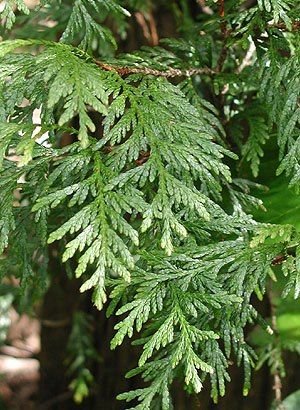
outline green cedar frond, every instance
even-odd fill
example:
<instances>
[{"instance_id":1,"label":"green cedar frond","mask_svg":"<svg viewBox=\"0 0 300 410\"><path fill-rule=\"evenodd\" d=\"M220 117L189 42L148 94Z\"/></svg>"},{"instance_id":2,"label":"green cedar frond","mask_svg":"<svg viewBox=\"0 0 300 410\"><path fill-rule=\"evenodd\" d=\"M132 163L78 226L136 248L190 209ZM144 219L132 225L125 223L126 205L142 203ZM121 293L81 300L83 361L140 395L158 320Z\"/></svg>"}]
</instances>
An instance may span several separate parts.
<instances>
[{"instance_id":1,"label":"green cedar frond","mask_svg":"<svg viewBox=\"0 0 300 410\"><path fill-rule=\"evenodd\" d=\"M81 254L76 271L76 277L82 276L90 264L95 264L94 274L81 286L81 292L94 287L94 300L99 309L106 300L104 291L105 283L105 275L107 270L122 277L127 281L131 280L129 269L133 269L134 261L126 241L127 236L137 247L139 243L138 233L124 218L124 213L143 212L146 206L139 192L129 185L126 192L121 190L116 192L109 188L109 172L105 167L98 153L90 153L91 157L93 174L88 178L38 198L33 208L39 218L39 211L44 210L49 213L51 209L58 207L62 202L71 197L67 206L73 207L77 205L86 204L68 220L49 236L48 242L51 243L64 237L69 234L73 235L77 233L76 237L68 242L62 258L64 262L73 257L78 250ZM47 185L52 185L59 176L56 171L61 167L58 165L49 178ZM64 179L67 171L74 177L74 167L64 169ZM83 165L81 161L77 166Z\"/></svg>"},{"instance_id":2,"label":"green cedar frond","mask_svg":"<svg viewBox=\"0 0 300 410\"><path fill-rule=\"evenodd\" d=\"M70 385L70 388L73 392L73 396L76 403L80 403L89 395L90 389L93 385L94 379L90 367L91 362L99 359L98 354L93 345L93 336L92 338L93 324L91 318L82 311L75 312L73 319L72 328L67 347L68 353L67 359L68 373L72 378Z\"/></svg>"},{"instance_id":3,"label":"green cedar frond","mask_svg":"<svg viewBox=\"0 0 300 410\"><path fill-rule=\"evenodd\" d=\"M57 125L62 126L70 121L77 114L79 118L79 128L78 137L84 147L88 145L88 131L95 131L95 126L88 115L87 106L91 107L98 112L103 114L107 114L108 94L107 87L111 87L109 77L113 79L114 75L101 72L95 65L86 63L84 58L80 58L72 48L66 45L48 42L30 41L17 43L2 43L1 48L5 53L10 51L12 47L17 47L21 45L33 45L46 44L45 50L36 56L17 54L4 58L1 64L1 77L2 81L10 75L11 80L4 85L4 107L8 115L15 113L12 103L19 104L25 97L32 103L27 113L25 109L22 118L26 115L29 120L34 108L41 108L41 117L53 122L53 114L58 105L63 107ZM10 106L7 106L7 98L13 94L16 100L10 98L9 102ZM106 85L102 82L108 78ZM46 88L47 92L41 92Z\"/></svg>"},{"instance_id":4,"label":"green cedar frond","mask_svg":"<svg viewBox=\"0 0 300 410\"><path fill-rule=\"evenodd\" d=\"M91 0L76 0L73 7L66 27L61 37L61 41L66 42L70 42L79 35L81 39L79 47L86 49L90 47L93 40L103 40L112 44L115 49L117 47L115 39L110 30L98 22L97 21L98 19L103 20L102 14L105 16L109 13L121 13L130 16L129 12L119 5L113 0L106 1L102 0L93 1Z\"/></svg>"},{"instance_id":5,"label":"green cedar frond","mask_svg":"<svg viewBox=\"0 0 300 410\"><path fill-rule=\"evenodd\" d=\"M16 10L17 10L25 14L29 14L30 11L26 4L21 0L6 0L5 3L3 10L0 13L0 18L4 20L4 25L7 29L11 29L16 20L15 11Z\"/></svg>"},{"instance_id":6,"label":"green cedar frond","mask_svg":"<svg viewBox=\"0 0 300 410\"><path fill-rule=\"evenodd\" d=\"M0 43L0 275L19 279L20 289L16 290L24 308L29 310L48 287L48 258L57 255L57 263L64 263L69 276L79 278L81 292L93 289L93 301L99 310L110 299L107 314L119 317L111 344L114 349L130 337L141 348L137 368L128 373L127 377L140 375L146 384L142 388L120 394L118 398L137 403L135 409L151 410L155 407L168 410L172 407L171 389L174 379L180 380L189 393L199 393L206 379L210 379L212 400L225 395L230 360L244 368L244 395L248 394L252 369L258 359L248 340L247 328L256 323L270 335L273 331L252 305L254 294L261 300L268 292L268 282L276 279L280 268L286 277L283 296L300 294L299 237L297 226L290 218L279 225L257 222L252 213L262 220L263 203L260 184L249 181L249 170L242 167L243 161L249 162L252 173L262 183L268 183L268 159L276 163L269 146L276 137L279 148L279 173L285 172L291 179L290 186L300 191L299 35L293 30L300 23L293 2L289 0L260 0L254 4L242 1L227 3L222 26L215 2L206 2L216 13L201 13L201 19L191 17L185 2L170 8L176 10L176 21L181 21L177 38L166 39L157 47L145 47L132 54L113 55L117 37L126 38L125 16L129 14L120 4L150 20L154 11L149 2L133 1L76 0L73 4L53 4L53 10L44 2L26 18L20 15L10 37L19 39ZM68 363L75 400L79 402L88 395L93 383L90 366L98 357L93 347L91 322L83 312L76 312L68 347ZM15 21L14 9L27 13L24 3L7 1L2 17L8 29ZM25 21L39 26L31 40L21 40L28 37L23 27ZM273 366L270 354L272 342L264 350L266 360ZM286 343L287 348L298 350L298 346ZM280 360L280 345L275 352ZM237 164L237 152L243 160Z\"/></svg>"},{"instance_id":7,"label":"green cedar frond","mask_svg":"<svg viewBox=\"0 0 300 410\"><path fill-rule=\"evenodd\" d=\"M248 107L247 112L243 115L239 115L239 119L248 121L249 133L247 141L242 148L242 152L243 158L249 162L254 177L258 176L259 169L260 159L264 154L263 150L263 146L269 138L269 131L263 111L262 107L258 105L255 105Z\"/></svg>"},{"instance_id":8,"label":"green cedar frond","mask_svg":"<svg viewBox=\"0 0 300 410\"><path fill-rule=\"evenodd\" d=\"M288 13L293 5L293 2L290 0L258 0L258 6L261 10L265 10L266 12L271 13L275 23L278 23L278 21L282 20L289 26L291 25L291 21L288 15Z\"/></svg>"},{"instance_id":9,"label":"green cedar frond","mask_svg":"<svg viewBox=\"0 0 300 410\"><path fill-rule=\"evenodd\" d=\"M119 309L118 315L128 315L116 327L117 332L112 342L113 347L120 345L127 333L131 338L135 327L139 333L145 322L150 322L144 337L140 341L144 348L139 363L139 371L145 371L144 380L148 382L147 369L155 365L148 361L158 351L159 353L154 363L169 356L168 362L170 367L167 374L172 374L179 365L185 369L185 382L193 387L194 392L201 390L202 380L197 374L198 367L204 372L211 372L212 396L216 401L219 392L224 396L225 388L225 380L229 380L226 360L216 341L221 336L225 335L224 330L239 329L240 335L233 337L232 341L238 362L244 362L245 378L244 393L249 389L250 368L253 364L254 354L244 341L243 328L248 321L257 315L249 306L249 316L245 315L250 296L257 287L262 287L263 278L273 257L280 250L270 246L266 249L252 251L246 244L238 240L200 247L198 252L192 256L174 253L168 261L157 261L148 272L138 271L133 275L131 284L122 290L128 294L135 295L134 299ZM155 395L162 395L162 385L157 386L155 377L153 384L143 390L121 395L122 399L131 400L139 395L143 407L148 408ZM232 322L227 325L223 318L224 311L233 303L237 313L232 315ZM198 362L197 351L192 343L198 339L198 349L204 348L203 354L207 361L207 366L204 361ZM234 284L241 280L242 274L244 278L238 290ZM217 324L223 326L216 335ZM137 287L133 293L129 291L129 287ZM223 285L230 293L224 295ZM267 253L269 258L264 263ZM246 274L244 266L248 266ZM236 294L242 296L237 299ZM147 285L144 281L147 276Z\"/></svg>"},{"instance_id":10,"label":"green cedar frond","mask_svg":"<svg viewBox=\"0 0 300 410\"><path fill-rule=\"evenodd\" d=\"M290 186L294 188L298 193L299 189L299 140L298 136L300 117L300 111L298 106L299 94L299 57L298 52L287 61L280 64L274 61L274 56L278 51L275 46L273 51L266 55L261 72L261 76L264 76L261 92L262 92L262 97L266 100L270 107L270 119L278 127L278 143L280 150L280 156L282 160L277 172L278 174L285 172L291 179Z\"/></svg>"},{"instance_id":11,"label":"green cedar frond","mask_svg":"<svg viewBox=\"0 0 300 410\"><path fill-rule=\"evenodd\" d=\"M299 266L299 246L297 246L296 251L296 256L288 256L286 260L284 262L282 267L284 275L289 277L287 278L289 278L287 283L284 289L283 294L284 297L288 295L289 293L294 292L294 298L297 299L300 295L300 276L299 271L300 273Z\"/></svg>"}]
</instances>

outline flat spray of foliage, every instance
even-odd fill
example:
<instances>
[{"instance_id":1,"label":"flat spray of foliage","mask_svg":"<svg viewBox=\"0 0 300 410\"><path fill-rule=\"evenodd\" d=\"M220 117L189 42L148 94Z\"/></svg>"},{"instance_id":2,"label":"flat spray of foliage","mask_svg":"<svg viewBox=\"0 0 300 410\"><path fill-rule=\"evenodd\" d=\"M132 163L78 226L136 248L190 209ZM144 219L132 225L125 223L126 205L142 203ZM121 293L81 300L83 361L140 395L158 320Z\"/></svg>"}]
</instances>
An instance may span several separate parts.
<instances>
[{"instance_id":1,"label":"flat spray of foliage","mask_svg":"<svg viewBox=\"0 0 300 410\"><path fill-rule=\"evenodd\" d=\"M4 252L0 264L3 278L13 275L20 279L19 301L27 307L41 297L49 281L47 266L49 251L55 246L71 277L81 278L81 293L90 289L94 305L120 318L111 346L114 350L127 336L143 347L137 367L126 376L140 375L145 381L144 388L120 394L118 398L131 402L134 409L171 409L170 387L177 378L189 393L199 393L206 378L210 378L212 399L224 396L231 360L245 369L244 394L248 394L252 367L256 366L257 355L245 338L244 327L250 323L259 324L269 338L273 331L252 305L254 295L261 299L266 292L268 281L275 280L274 265L281 263L285 277L284 295L300 296L300 249L298 228L288 223L273 224L262 222L264 209L255 179L259 174L265 146L279 147L275 161L277 173L288 176L291 190L300 193L300 85L300 2L295 0L221 1L169 1L170 13L174 12L178 25L177 38L163 39L159 46L145 47L133 54L121 54L116 51L120 39L126 39L128 22L138 12L149 18L161 6L159 1L77 0L73 2L43 1L30 11L22 0L7 0L1 15L3 40L0 44L0 251ZM71 386L78 402L87 394L93 378L86 364L97 356L89 333L91 324L81 311L74 316L74 327L69 341ZM269 360L273 373L283 372L279 359L267 351L262 361ZM299 344L286 344L275 349L299 350ZM64 146L66 136L73 142ZM249 192L256 188L257 196ZM272 350L272 339L267 346Z\"/></svg>"}]
</instances>

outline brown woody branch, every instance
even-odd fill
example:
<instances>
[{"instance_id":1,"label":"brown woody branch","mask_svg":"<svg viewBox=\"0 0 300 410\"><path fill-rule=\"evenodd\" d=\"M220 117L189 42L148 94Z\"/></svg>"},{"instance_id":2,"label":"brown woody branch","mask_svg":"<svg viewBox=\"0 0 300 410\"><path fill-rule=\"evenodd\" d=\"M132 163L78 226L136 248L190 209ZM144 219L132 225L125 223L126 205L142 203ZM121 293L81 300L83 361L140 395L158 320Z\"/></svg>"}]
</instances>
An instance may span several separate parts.
<instances>
[{"instance_id":1,"label":"brown woody branch","mask_svg":"<svg viewBox=\"0 0 300 410\"><path fill-rule=\"evenodd\" d=\"M223 43L216 68L212 69L208 67L184 69L170 68L164 71L145 67L139 67L121 66L95 60L95 63L102 69L108 71L116 71L119 75L124 76L131 74L139 74L150 75L158 77L172 78L177 77L190 77L199 74L204 74L213 75L221 72L228 53L228 48L227 41L232 32L233 31L226 27L226 21L222 20L221 23L221 30L223 38ZM268 28L276 28L284 30L290 30L285 23L280 22L275 24L268 24ZM219 16L223 19L225 15L224 0L218 0L219 8ZM291 30L295 31L300 29L300 21L292 22ZM157 42L155 29L151 28L153 37L153 29L155 38L153 41ZM240 72L243 68L238 68L237 72ZM150 36L149 31L146 36ZM249 63L247 60L247 66Z\"/></svg>"},{"instance_id":2,"label":"brown woody branch","mask_svg":"<svg viewBox=\"0 0 300 410\"><path fill-rule=\"evenodd\" d=\"M147 67L122 67L117 65L113 65L103 62L99 61L95 61L96 64L104 70L109 71L113 71L117 72L121 76L132 74L142 74L168 78L181 77L188 77L199 74L215 74L215 70L210 69L209 67L197 68L192 68L184 70L180 69L173 68L169 68L165 71L154 69Z\"/></svg>"}]
</instances>

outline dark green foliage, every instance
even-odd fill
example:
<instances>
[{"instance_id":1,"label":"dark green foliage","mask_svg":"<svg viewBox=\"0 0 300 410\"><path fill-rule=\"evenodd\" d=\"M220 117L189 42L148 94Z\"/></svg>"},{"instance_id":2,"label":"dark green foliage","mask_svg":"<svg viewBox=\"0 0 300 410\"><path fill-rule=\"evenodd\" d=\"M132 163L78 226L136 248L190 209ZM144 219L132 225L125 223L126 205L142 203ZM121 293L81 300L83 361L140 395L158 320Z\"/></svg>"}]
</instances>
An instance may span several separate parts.
<instances>
[{"instance_id":1,"label":"dark green foliage","mask_svg":"<svg viewBox=\"0 0 300 410\"><path fill-rule=\"evenodd\" d=\"M94 347L93 342L93 324L90 317L80 310L74 314L71 333L68 342L68 358L67 356L68 373L73 379L70 384L70 387L74 394L74 400L78 403L82 402L83 399L89 395L89 391L93 384L94 378L89 368L91 363L99 359L97 352Z\"/></svg>"},{"instance_id":2,"label":"dark green foliage","mask_svg":"<svg viewBox=\"0 0 300 410\"><path fill-rule=\"evenodd\" d=\"M261 0L250 6L241 1L226 1L224 18L215 1L206 2L211 11L205 15L197 3L198 17L193 19L187 2L171 2L180 30L178 38L164 40L159 47L145 47L135 53L119 55L115 50L119 36L126 38L126 19L137 10L146 14L152 10L151 2L127 1L76 1L72 4L56 2L39 4L28 16L13 15L13 3L8 1L2 15L6 28L12 28L11 34L3 30L5 40L0 45L0 216L1 275L5 278L13 275L20 279L20 296L24 308L29 309L48 287L47 265L49 249L54 246L71 276L82 279L81 292L93 289L93 302L100 310L110 298L107 315L121 316L111 346L116 349L127 336L143 347L137 368L129 372L128 378L140 374L146 383L144 388L120 394L119 398L134 402L135 409L171 408L170 388L174 379L180 379L189 393L199 393L206 377L210 378L213 401L224 395L229 377L229 360L245 367L244 395L250 390L251 368L256 366L257 356L245 335L245 326L258 323L268 339L258 363L269 360L272 373L281 368L281 349L299 351L299 345L290 339L276 345L272 329L252 305L254 294L261 300L267 292L268 283L282 274L272 270L279 259L284 277L283 296L300 296L299 228L290 220L270 221L263 217L263 201L250 192L262 186L247 179L260 177L260 166L264 161L264 151L278 143L279 153L275 160L278 175L284 172L290 179L289 185L299 193L300 167L299 110L299 33L293 28L300 20L299 1ZM69 342L69 363L75 400L81 402L94 382L89 365L98 356L93 348L90 320L80 311L75 313L73 330ZM47 16L57 24L33 29ZM23 3L18 1L17 10L29 13ZM66 136L73 142L63 146Z\"/></svg>"}]
</instances>

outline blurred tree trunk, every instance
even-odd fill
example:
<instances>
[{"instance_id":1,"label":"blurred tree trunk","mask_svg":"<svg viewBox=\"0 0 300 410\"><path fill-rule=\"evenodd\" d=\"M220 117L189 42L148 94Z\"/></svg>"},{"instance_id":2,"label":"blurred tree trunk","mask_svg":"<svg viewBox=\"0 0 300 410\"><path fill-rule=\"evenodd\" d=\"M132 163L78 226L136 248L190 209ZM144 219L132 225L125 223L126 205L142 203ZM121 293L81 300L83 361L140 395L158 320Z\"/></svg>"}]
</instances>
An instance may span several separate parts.
<instances>
[{"instance_id":1,"label":"blurred tree trunk","mask_svg":"<svg viewBox=\"0 0 300 410\"><path fill-rule=\"evenodd\" d=\"M68 390L68 381L65 373L67 368L64 365L68 338L70 334L72 322L72 315L77 305L79 292L77 281L70 280L58 257L57 249L52 245L49 250L49 270L51 273L52 280L48 290L44 298L41 313L41 350L39 358L40 360L40 378L39 401L41 404L41 409L45 408L62 410L66 408L71 409L71 407L64 407L65 397L71 396Z\"/></svg>"}]
</instances>

